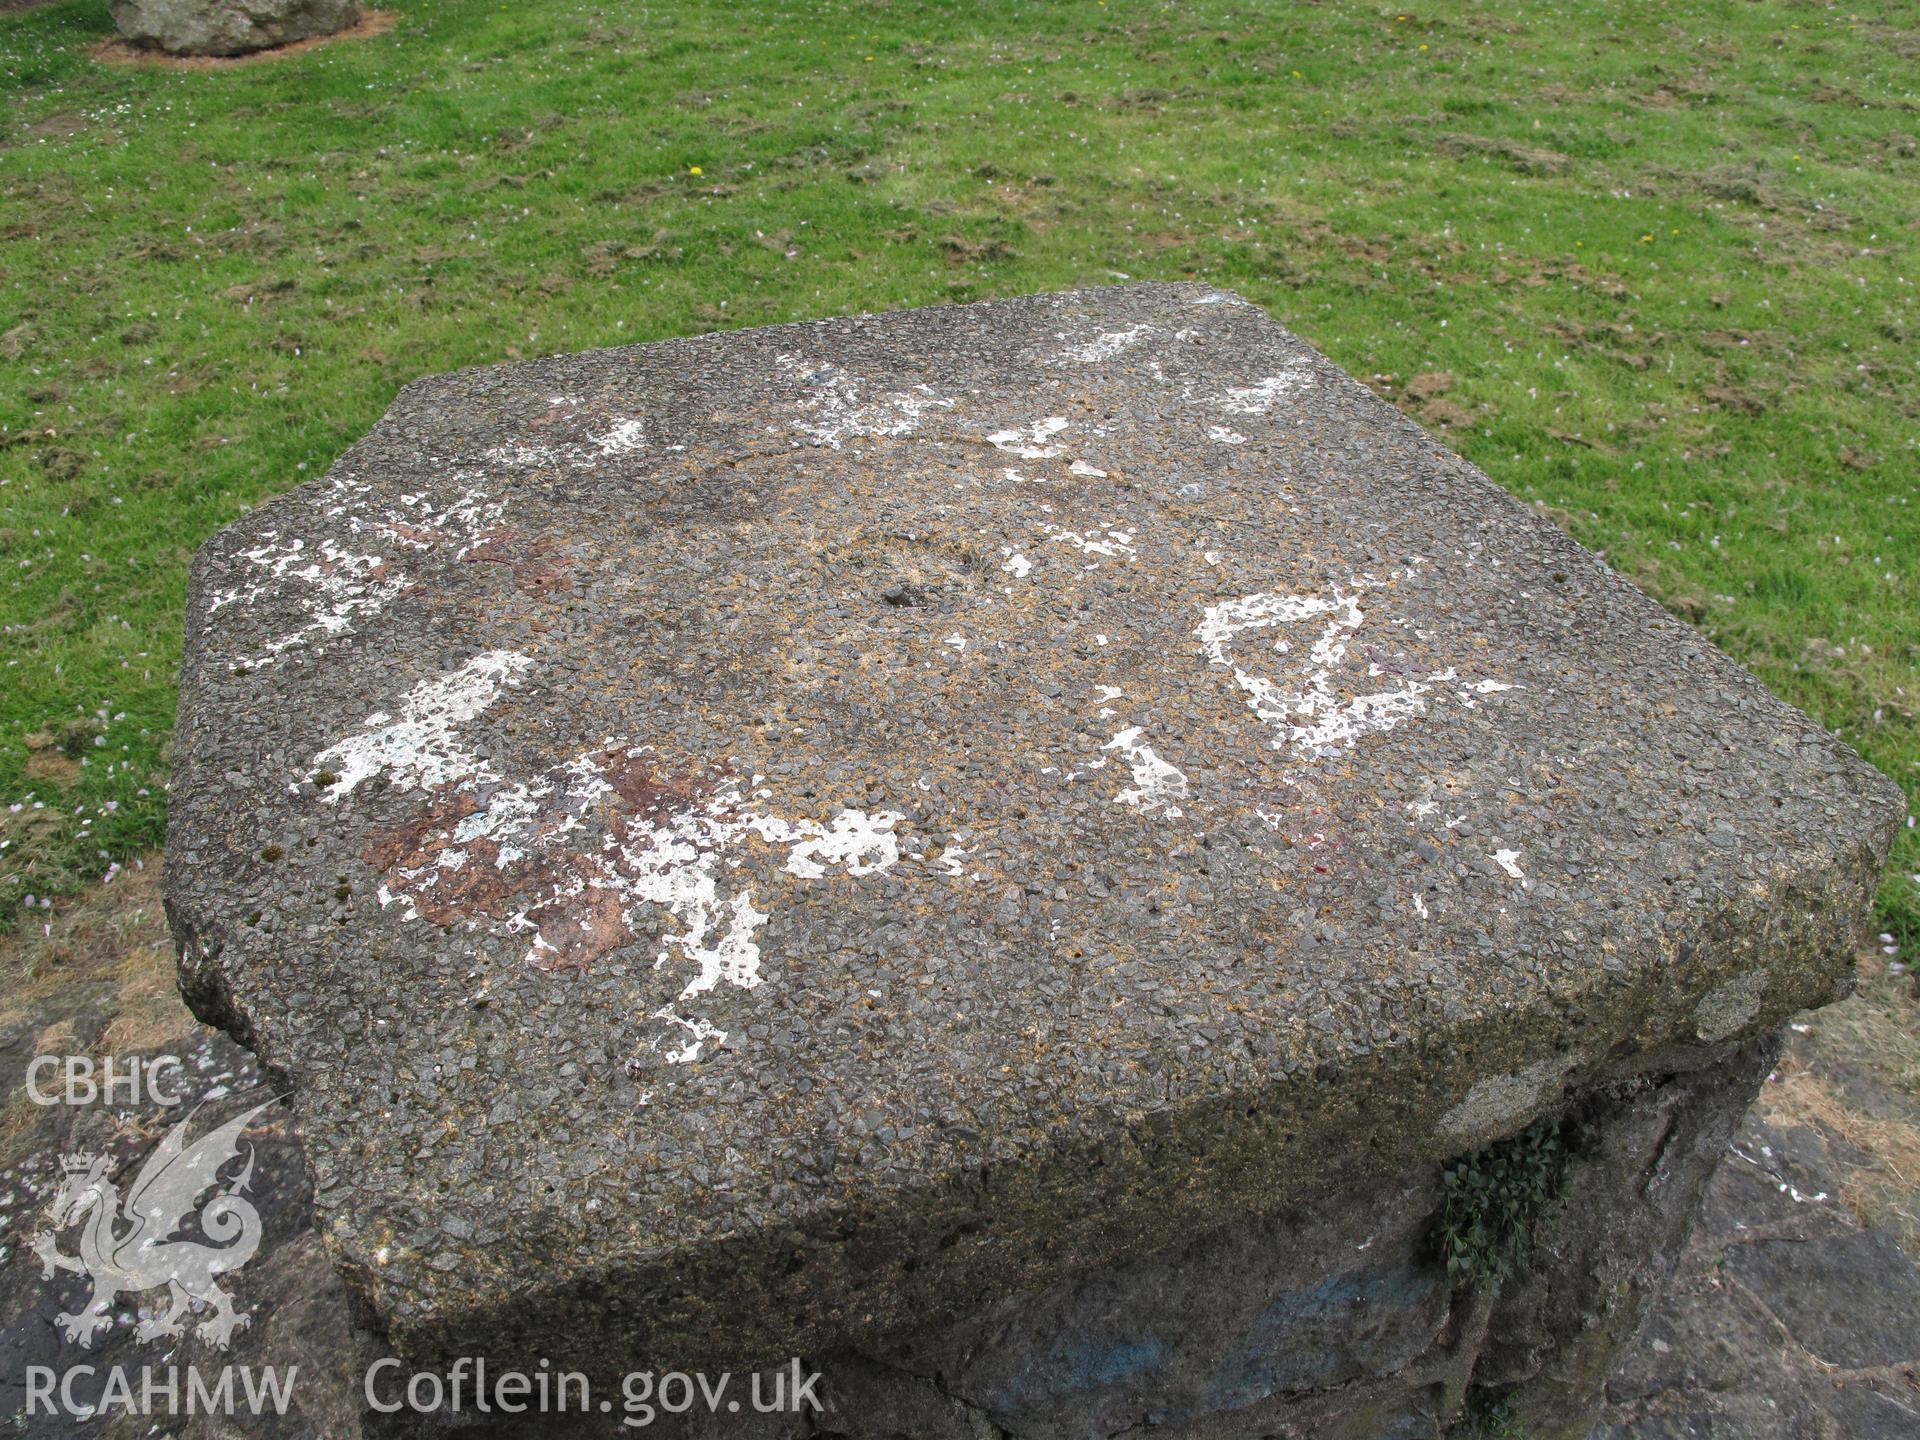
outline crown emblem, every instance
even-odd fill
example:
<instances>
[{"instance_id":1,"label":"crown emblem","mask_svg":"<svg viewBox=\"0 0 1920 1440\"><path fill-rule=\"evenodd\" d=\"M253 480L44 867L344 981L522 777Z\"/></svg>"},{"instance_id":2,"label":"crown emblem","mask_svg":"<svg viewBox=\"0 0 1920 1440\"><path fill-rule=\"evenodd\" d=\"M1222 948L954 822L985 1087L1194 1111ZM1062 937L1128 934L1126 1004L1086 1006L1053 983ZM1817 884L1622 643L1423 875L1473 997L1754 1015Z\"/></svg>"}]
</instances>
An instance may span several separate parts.
<instances>
[{"instance_id":1,"label":"crown emblem","mask_svg":"<svg viewBox=\"0 0 1920 1440\"><path fill-rule=\"evenodd\" d=\"M64 1153L60 1156L61 1170L68 1175L82 1175L88 1172L95 1158L91 1152L81 1151L82 1152Z\"/></svg>"}]
</instances>

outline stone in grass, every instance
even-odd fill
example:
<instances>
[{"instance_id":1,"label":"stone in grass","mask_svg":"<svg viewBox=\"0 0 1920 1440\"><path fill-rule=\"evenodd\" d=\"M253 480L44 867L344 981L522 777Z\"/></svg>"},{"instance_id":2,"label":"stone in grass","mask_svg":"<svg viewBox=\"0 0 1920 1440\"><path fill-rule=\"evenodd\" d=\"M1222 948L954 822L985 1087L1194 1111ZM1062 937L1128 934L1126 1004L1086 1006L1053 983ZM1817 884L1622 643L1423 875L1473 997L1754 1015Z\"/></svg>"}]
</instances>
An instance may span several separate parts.
<instances>
[{"instance_id":1,"label":"stone in grass","mask_svg":"<svg viewBox=\"0 0 1920 1440\"><path fill-rule=\"evenodd\" d=\"M341 1270L403 1353L588 1369L743 1367L797 1354L913 1355L908 1336L1261 1217L1429 1192L1440 1160L1675 1072L1758 1081L1740 1047L1840 991L1904 797L1849 749L1250 304L1207 286L1137 286L734 333L473 370L416 382L328 475L262 506L205 546L192 571L167 875L185 993L292 1083L316 1174L316 1212ZM1416 1349L1437 1322L1418 1213L1382 1203L1377 1263L1403 1298L1392 1344ZM1301 1301L1246 1344L1284 1351ZM1262 1362L1257 1373L1334 1384L1307 1366ZM1646 1158L1597 1172L1630 1186Z\"/></svg>"},{"instance_id":2,"label":"stone in grass","mask_svg":"<svg viewBox=\"0 0 1920 1440\"><path fill-rule=\"evenodd\" d=\"M131 44L183 56L235 56L343 31L362 19L360 0L110 0L111 15L121 36Z\"/></svg>"}]
</instances>

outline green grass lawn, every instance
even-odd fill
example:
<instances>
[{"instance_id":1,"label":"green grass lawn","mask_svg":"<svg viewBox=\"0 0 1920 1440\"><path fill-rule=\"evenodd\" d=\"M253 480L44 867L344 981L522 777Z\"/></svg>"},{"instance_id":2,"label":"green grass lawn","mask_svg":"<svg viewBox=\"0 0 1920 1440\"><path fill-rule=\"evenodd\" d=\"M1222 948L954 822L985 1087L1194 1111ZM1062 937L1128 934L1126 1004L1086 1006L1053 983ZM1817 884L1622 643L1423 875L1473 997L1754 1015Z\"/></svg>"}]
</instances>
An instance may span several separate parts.
<instances>
[{"instance_id":1,"label":"green grass lawn","mask_svg":"<svg viewBox=\"0 0 1920 1440\"><path fill-rule=\"evenodd\" d=\"M244 67L191 71L102 66L87 51L110 28L103 0L68 1L0 19L0 896L0 912L17 924L24 894L59 893L160 841L186 567L194 546L263 497L322 472L412 377L464 365L738 326L1137 278L1202 278L1239 290L1410 410L1909 787L1919 789L1920 475L1920 3L1423 3L1417 11L1332 4L1177 3L513 3L401 0L394 31ZM1881 893L1881 926L1920 945L1920 839L1908 829Z\"/></svg>"}]
</instances>

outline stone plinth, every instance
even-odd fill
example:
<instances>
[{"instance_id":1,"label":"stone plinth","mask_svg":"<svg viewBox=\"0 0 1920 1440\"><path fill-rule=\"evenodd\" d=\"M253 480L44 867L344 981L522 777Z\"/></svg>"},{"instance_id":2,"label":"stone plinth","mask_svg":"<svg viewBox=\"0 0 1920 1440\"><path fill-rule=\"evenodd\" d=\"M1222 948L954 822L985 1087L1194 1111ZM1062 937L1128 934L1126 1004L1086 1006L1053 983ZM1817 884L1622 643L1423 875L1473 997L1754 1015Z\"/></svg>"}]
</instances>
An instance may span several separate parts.
<instances>
[{"instance_id":1,"label":"stone plinth","mask_svg":"<svg viewBox=\"0 0 1920 1440\"><path fill-rule=\"evenodd\" d=\"M1839 990L1904 798L1851 751L1256 309L1206 286L1140 286L735 333L470 371L417 382L327 476L262 507L206 545L193 568L167 881L186 994L294 1086L332 1255L401 1354L617 1371L836 1356L839 1404L869 1416L919 1402L1026 1434L1068 1434L1095 1402L1115 1423L1426 1434L1456 1411L1479 1353L1551 1424L1565 1419L1684 1232L1689 1201L1764 1070L1764 1036ZM1563 1149L1526 1264L1616 1279L1587 1291L1446 1273L1441 1164L1544 1123ZM1210 1327L1230 1356L1203 1362L1173 1332Z\"/></svg>"}]
</instances>

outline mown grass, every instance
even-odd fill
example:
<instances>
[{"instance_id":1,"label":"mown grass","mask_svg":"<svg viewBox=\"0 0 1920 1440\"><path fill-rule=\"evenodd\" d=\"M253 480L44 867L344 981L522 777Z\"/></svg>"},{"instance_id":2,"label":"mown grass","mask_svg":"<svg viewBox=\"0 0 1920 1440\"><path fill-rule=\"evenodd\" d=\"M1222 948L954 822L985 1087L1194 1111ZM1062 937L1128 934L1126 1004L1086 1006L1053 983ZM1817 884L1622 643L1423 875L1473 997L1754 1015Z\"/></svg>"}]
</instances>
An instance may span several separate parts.
<instances>
[{"instance_id":1,"label":"mown grass","mask_svg":"<svg viewBox=\"0 0 1920 1440\"><path fill-rule=\"evenodd\" d=\"M322 471L411 377L460 365L735 326L1140 277L1202 277L1240 290L1424 419L1910 788L1920 785L1915 281L1920 281L1920 8L1908 5L1424 3L1417 12L1340 5L919 3L402 4L394 31L241 68L186 72L98 65L87 50L109 27L96 0L0 16L0 645L0 912L18 920L23 894L57 892L160 840L185 568L194 545L262 497ZM1882 891L1881 924L1920 944L1920 844L1909 829Z\"/></svg>"}]
</instances>

